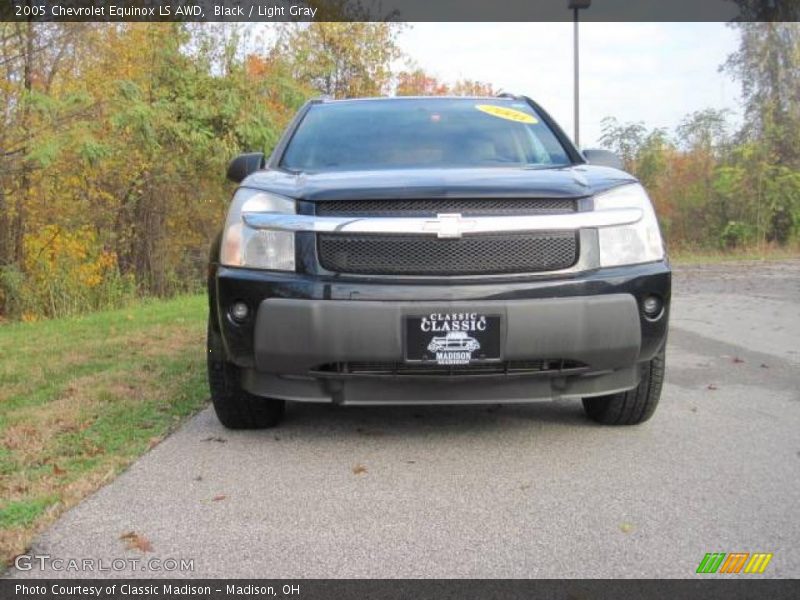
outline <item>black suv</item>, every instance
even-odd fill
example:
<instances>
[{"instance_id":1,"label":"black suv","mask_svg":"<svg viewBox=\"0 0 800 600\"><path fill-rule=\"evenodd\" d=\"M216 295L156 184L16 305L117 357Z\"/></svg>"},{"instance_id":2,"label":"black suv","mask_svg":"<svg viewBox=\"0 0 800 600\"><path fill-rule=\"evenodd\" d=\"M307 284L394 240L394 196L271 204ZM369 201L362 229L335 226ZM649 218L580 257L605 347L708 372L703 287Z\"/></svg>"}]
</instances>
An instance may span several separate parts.
<instances>
[{"instance_id":1,"label":"black suv","mask_svg":"<svg viewBox=\"0 0 800 600\"><path fill-rule=\"evenodd\" d=\"M229 428L269 427L280 421L287 400L357 405L515 403L561 398L581 398L588 416L606 424L637 424L652 416L661 392L672 276L651 202L635 178L621 170L617 157L600 150L580 152L540 106L524 96L489 98L383 98L309 102L299 112L268 160L260 153L241 155L231 162L227 176L238 183L223 229L211 250L209 276L208 375L214 407L221 422Z\"/></svg>"}]
</instances>

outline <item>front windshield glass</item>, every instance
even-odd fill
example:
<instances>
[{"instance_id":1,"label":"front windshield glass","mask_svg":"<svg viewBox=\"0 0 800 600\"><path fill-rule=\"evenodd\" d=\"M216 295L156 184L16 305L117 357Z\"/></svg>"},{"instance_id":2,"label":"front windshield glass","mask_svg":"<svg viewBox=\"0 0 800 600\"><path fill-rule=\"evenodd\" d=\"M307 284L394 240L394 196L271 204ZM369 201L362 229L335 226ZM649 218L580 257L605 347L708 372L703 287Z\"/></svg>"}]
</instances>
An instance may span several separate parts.
<instances>
[{"instance_id":1,"label":"front windshield glass","mask_svg":"<svg viewBox=\"0 0 800 600\"><path fill-rule=\"evenodd\" d=\"M557 167L569 165L570 159L554 134L528 104L522 101L499 99L408 98L388 100L360 100L317 104L311 107L294 134L282 157L281 166L289 170L307 172L412 168Z\"/></svg>"}]
</instances>

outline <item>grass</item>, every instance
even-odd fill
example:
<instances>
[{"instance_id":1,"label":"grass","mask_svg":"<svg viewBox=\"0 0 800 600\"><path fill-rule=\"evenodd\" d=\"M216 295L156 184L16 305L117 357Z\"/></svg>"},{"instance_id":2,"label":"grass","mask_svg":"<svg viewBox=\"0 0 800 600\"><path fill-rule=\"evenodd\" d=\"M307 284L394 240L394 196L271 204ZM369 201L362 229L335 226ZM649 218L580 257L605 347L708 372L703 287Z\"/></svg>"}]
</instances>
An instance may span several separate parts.
<instances>
[{"instance_id":1,"label":"grass","mask_svg":"<svg viewBox=\"0 0 800 600\"><path fill-rule=\"evenodd\" d=\"M7 562L27 549L33 537L64 511L123 471L132 461L152 447L186 417L203 406L207 398L204 367L205 301L204 296L186 296L164 301L146 301L123 309L97 313L80 317L0 326L0 561Z\"/></svg>"}]
</instances>

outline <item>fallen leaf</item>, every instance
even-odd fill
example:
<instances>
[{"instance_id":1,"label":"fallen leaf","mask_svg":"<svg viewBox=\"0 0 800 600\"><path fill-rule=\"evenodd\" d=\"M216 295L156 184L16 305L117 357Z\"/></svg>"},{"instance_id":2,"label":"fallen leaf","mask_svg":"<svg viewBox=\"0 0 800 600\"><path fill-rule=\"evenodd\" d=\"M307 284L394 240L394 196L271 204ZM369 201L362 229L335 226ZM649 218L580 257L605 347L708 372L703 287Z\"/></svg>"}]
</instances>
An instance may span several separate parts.
<instances>
[{"instance_id":1,"label":"fallen leaf","mask_svg":"<svg viewBox=\"0 0 800 600\"><path fill-rule=\"evenodd\" d=\"M163 438L159 437L151 437L148 442L148 449L152 449L161 442Z\"/></svg>"},{"instance_id":2,"label":"fallen leaf","mask_svg":"<svg viewBox=\"0 0 800 600\"><path fill-rule=\"evenodd\" d=\"M225 500L228 497L225 495L217 495L210 499L214 502Z\"/></svg>"},{"instance_id":3,"label":"fallen leaf","mask_svg":"<svg viewBox=\"0 0 800 600\"><path fill-rule=\"evenodd\" d=\"M138 550L144 553L153 551L152 545L147 538L133 531L129 531L121 535L120 539L126 542L127 549L134 550Z\"/></svg>"},{"instance_id":4,"label":"fallen leaf","mask_svg":"<svg viewBox=\"0 0 800 600\"><path fill-rule=\"evenodd\" d=\"M744 360L737 356L735 356L734 358L733 356L732 362L737 364L746 362Z\"/></svg>"},{"instance_id":5,"label":"fallen leaf","mask_svg":"<svg viewBox=\"0 0 800 600\"><path fill-rule=\"evenodd\" d=\"M208 442L212 441L215 442L222 443L226 443L227 441L228 440L219 436L210 436L206 438L201 441Z\"/></svg>"},{"instance_id":6,"label":"fallen leaf","mask_svg":"<svg viewBox=\"0 0 800 600\"><path fill-rule=\"evenodd\" d=\"M716 385L712 384L708 384L707 389L710 390L717 390L718 388Z\"/></svg>"},{"instance_id":7,"label":"fallen leaf","mask_svg":"<svg viewBox=\"0 0 800 600\"><path fill-rule=\"evenodd\" d=\"M137 536L131 547L144 553L153 551L152 545L148 539L142 536Z\"/></svg>"},{"instance_id":8,"label":"fallen leaf","mask_svg":"<svg viewBox=\"0 0 800 600\"><path fill-rule=\"evenodd\" d=\"M367 469L364 465L358 464L352 468L352 470L353 474L358 475L364 474L367 473Z\"/></svg>"},{"instance_id":9,"label":"fallen leaf","mask_svg":"<svg viewBox=\"0 0 800 600\"><path fill-rule=\"evenodd\" d=\"M634 530L634 526L630 523L625 522L619 525L619 527L622 532L626 534L630 533Z\"/></svg>"},{"instance_id":10,"label":"fallen leaf","mask_svg":"<svg viewBox=\"0 0 800 600\"><path fill-rule=\"evenodd\" d=\"M62 476L66 474L66 470L62 469L56 465L54 463L53 468L53 474L57 476Z\"/></svg>"}]
</instances>

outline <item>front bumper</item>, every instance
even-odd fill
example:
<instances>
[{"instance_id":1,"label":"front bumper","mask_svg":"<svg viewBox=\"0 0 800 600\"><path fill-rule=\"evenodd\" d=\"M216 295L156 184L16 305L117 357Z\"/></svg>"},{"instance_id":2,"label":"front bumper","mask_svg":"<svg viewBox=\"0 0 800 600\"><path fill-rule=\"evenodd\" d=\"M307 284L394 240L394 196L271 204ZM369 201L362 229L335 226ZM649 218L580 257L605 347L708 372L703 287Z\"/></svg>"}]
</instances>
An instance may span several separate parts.
<instances>
[{"instance_id":1,"label":"front bumper","mask_svg":"<svg viewBox=\"0 0 800 600\"><path fill-rule=\"evenodd\" d=\"M212 278L212 310L221 331L229 360L241 368L243 386L254 394L285 399L365 404L382 403L437 403L520 402L542 399L597 396L633 388L638 384L640 367L663 347L667 333L670 292L670 270L666 262L630 267L596 270L559 279L515 278L503 281L388 281L371 278L349 279L309 277L241 269L219 268ZM332 373L320 377L320 366L358 361L403 362L403 319L404 315L466 311L502 315L501 348L504 361L543 359L576 361L586 366L580 373L544 372L530 376L457 374L413 377L406 375L360 376ZM664 299L664 313L656 320L647 319L641 310L641 300L653 293ZM239 300L251 307L251 319L238 324L229 317L228 308Z\"/></svg>"}]
</instances>

